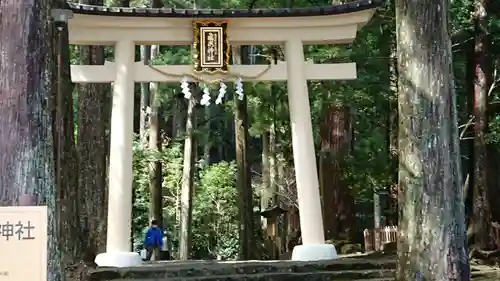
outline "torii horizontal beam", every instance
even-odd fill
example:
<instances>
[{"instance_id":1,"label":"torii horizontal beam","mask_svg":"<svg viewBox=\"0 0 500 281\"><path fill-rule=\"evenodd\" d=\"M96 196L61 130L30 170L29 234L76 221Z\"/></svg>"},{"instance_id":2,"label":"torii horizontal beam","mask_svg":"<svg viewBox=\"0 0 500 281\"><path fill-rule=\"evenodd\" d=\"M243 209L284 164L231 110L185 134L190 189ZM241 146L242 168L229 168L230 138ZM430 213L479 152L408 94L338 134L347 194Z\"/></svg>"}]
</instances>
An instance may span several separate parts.
<instances>
[{"instance_id":1,"label":"torii horizontal beam","mask_svg":"<svg viewBox=\"0 0 500 281\"><path fill-rule=\"evenodd\" d=\"M193 65L161 65L151 67L140 62L135 62L133 71L135 82L179 82L185 75L188 80L193 81L189 76L193 74L206 80L214 80L221 79L225 81L233 81L239 76L246 81L286 81L288 77L287 72L287 62L279 62L275 65L271 65L269 70L265 71L269 66L267 65L230 65L230 71L231 75L206 75L193 73ZM307 80L351 80L357 78L356 67L356 63L316 64L308 60L305 64L305 71ZM71 78L73 83L111 83L115 81L116 73L116 66L114 62L107 62L103 65L71 65Z\"/></svg>"}]
</instances>

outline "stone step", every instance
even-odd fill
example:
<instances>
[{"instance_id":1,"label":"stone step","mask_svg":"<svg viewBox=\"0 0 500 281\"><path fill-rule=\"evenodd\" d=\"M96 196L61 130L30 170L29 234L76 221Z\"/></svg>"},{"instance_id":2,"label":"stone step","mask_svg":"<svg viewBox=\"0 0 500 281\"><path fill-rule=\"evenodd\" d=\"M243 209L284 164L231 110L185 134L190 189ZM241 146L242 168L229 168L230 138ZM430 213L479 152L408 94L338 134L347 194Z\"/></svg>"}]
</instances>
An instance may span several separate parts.
<instances>
[{"instance_id":1,"label":"stone step","mask_svg":"<svg viewBox=\"0 0 500 281\"><path fill-rule=\"evenodd\" d=\"M170 278L144 279L140 278L136 279L117 279L113 281L164 281L363 281L367 280L374 281L394 281L394 270L371 270L369 271L344 271L334 272L330 271L324 272L317 272L295 273L291 272L287 273L269 273L247 274L224 275L214 276L206 276L186 277Z\"/></svg>"},{"instance_id":2,"label":"stone step","mask_svg":"<svg viewBox=\"0 0 500 281\"><path fill-rule=\"evenodd\" d=\"M127 268L99 268L91 272L89 277L91 281L104 281L125 279L130 280L136 280L153 279L157 280L177 278L212 276L223 276L278 273L294 273L337 272L341 271L345 272L395 269L396 265L395 260L367 260L361 259L347 258L337 260L314 262L274 261L252 261L230 262L207 261L161 262L153 263L135 267Z\"/></svg>"}]
</instances>

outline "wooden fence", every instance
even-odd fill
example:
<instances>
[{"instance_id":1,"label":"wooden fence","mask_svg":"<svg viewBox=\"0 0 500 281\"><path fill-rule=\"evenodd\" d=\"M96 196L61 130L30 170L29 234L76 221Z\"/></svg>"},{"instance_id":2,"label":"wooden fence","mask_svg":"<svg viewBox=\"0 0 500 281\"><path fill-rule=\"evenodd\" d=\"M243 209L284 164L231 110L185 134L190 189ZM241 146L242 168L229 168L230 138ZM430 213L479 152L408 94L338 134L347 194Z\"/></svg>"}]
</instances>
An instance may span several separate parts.
<instances>
[{"instance_id":1,"label":"wooden fence","mask_svg":"<svg viewBox=\"0 0 500 281\"><path fill-rule=\"evenodd\" d=\"M398 234L397 226L384 226L386 227L371 229L365 229L363 235L364 233L365 252L379 251L384 244L392 242L397 242L397 238Z\"/></svg>"}]
</instances>

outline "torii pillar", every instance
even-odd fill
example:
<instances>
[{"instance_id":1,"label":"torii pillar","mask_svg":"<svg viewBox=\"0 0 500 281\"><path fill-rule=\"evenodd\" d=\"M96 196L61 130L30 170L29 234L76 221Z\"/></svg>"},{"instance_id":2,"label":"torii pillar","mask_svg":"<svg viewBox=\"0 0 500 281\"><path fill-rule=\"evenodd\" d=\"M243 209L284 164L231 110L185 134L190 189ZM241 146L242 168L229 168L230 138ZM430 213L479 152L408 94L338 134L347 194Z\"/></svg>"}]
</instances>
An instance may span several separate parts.
<instances>
[{"instance_id":1,"label":"torii pillar","mask_svg":"<svg viewBox=\"0 0 500 281\"><path fill-rule=\"evenodd\" d=\"M132 189L133 175L132 163L133 151L134 73L135 49L135 42L127 40L117 41L115 47L116 76L113 85L110 144L108 207L106 253L102 253L96 256L95 262L100 266L116 266L123 267L141 264L142 260L138 253L131 252L132 201L133 187Z\"/></svg>"},{"instance_id":2,"label":"torii pillar","mask_svg":"<svg viewBox=\"0 0 500 281\"><path fill-rule=\"evenodd\" d=\"M297 192L300 217L301 232L303 244L295 247L292 256L292 260L309 261L338 258L334 245L325 244L324 232L316 160L313 136L311 114L305 68L305 60L303 48L303 43L300 38L293 38L285 42L285 57L287 64L287 82L292 138L293 153L296 179Z\"/></svg>"}]
</instances>

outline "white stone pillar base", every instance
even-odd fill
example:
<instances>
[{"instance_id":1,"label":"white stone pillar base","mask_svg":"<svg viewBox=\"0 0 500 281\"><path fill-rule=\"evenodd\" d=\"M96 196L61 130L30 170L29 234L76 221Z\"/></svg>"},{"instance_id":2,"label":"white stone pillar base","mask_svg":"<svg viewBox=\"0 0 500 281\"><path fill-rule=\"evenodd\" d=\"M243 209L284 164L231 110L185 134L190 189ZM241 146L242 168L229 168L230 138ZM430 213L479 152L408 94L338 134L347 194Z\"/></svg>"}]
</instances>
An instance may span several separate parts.
<instances>
[{"instance_id":1,"label":"white stone pillar base","mask_svg":"<svg viewBox=\"0 0 500 281\"><path fill-rule=\"evenodd\" d=\"M139 254L135 252L110 252L108 253L102 253L97 255L95 259L96 264L101 267L128 267L142 265L143 261Z\"/></svg>"},{"instance_id":2,"label":"white stone pillar base","mask_svg":"<svg viewBox=\"0 0 500 281\"><path fill-rule=\"evenodd\" d=\"M299 245L294 247L292 254L292 261L311 261L330 260L338 258L337 252L334 245L328 244L308 244L304 245Z\"/></svg>"}]
</instances>

